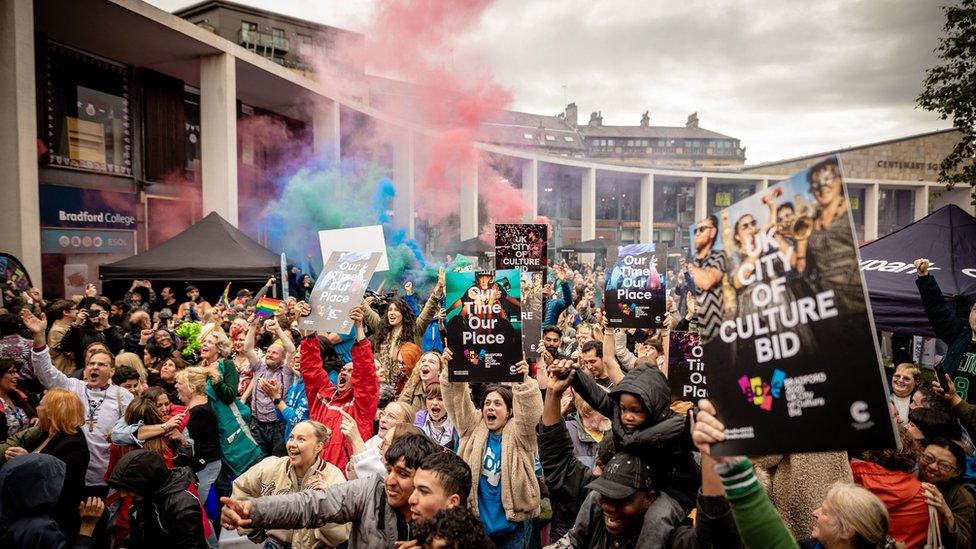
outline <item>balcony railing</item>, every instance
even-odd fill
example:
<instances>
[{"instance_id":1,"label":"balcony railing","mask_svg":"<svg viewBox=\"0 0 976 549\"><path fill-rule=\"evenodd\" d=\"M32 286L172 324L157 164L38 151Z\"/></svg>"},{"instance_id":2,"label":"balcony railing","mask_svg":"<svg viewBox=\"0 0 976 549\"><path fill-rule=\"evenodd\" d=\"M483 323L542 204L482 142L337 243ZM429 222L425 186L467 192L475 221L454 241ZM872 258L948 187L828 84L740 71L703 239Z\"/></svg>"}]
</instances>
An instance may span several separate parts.
<instances>
[{"instance_id":1,"label":"balcony railing","mask_svg":"<svg viewBox=\"0 0 976 549\"><path fill-rule=\"evenodd\" d=\"M281 37L277 37L271 34L245 29L240 29L238 33L239 45L252 50L260 49L265 50L272 50L283 53L289 51L290 47L290 42L287 38Z\"/></svg>"}]
</instances>

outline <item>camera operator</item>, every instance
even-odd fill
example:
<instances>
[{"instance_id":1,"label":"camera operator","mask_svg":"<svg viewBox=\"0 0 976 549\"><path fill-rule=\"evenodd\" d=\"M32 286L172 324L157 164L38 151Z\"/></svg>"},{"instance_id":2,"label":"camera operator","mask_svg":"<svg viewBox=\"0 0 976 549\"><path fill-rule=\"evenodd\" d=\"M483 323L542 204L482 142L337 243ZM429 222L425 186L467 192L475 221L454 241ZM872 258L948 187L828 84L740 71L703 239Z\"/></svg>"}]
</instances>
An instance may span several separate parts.
<instances>
[{"instance_id":1,"label":"camera operator","mask_svg":"<svg viewBox=\"0 0 976 549\"><path fill-rule=\"evenodd\" d=\"M84 369L85 350L90 344L98 342L105 344L114 355L120 353L125 345L122 335L109 323L109 312L112 304L105 297L86 297L80 302L75 321L65 334L59 345L59 351L66 353L74 353L76 369Z\"/></svg>"}]
</instances>

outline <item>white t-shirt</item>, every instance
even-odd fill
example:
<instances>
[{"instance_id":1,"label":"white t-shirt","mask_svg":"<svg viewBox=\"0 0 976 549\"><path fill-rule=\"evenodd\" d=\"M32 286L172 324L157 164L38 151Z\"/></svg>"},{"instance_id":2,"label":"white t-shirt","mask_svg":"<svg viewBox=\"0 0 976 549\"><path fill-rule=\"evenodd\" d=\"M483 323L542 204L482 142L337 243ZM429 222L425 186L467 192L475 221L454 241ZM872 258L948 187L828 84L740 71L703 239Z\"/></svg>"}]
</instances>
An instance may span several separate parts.
<instances>
[{"instance_id":1,"label":"white t-shirt","mask_svg":"<svg viewBox=\"0 0 976 549\"><path fill-rule=\"evenodd\" d=\"M86 486L106 486L104 478L108 465L110 437L113 426L124 414L127 407L134 397L129 391L113 384L109 385L105 390L89 388L86 382L78 379L70 378L53 366L48 349L46 346L41 352L32 351L32 362L35 375L46 388L64 388L77 394L81 400L86 422L81 428L86 438L90 453L90 458L86 476ZM96 408L93 414L91 408Z\"/></svg>"}]
</instances>

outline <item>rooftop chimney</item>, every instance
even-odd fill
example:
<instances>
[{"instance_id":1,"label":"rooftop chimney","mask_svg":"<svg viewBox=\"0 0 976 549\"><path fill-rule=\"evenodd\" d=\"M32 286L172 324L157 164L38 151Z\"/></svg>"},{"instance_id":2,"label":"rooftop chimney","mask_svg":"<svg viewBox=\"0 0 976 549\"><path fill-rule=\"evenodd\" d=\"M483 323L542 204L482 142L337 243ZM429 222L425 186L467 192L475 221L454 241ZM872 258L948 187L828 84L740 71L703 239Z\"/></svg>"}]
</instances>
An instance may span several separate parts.
<instances>
[{"instance_id":1,"label":"rooftop chimney","mask_svg":"<svg viewBox=\"0 0 976 549\"><path fill-rule=\"evenodd\" d=\"M590 118L588 125L597 127L602 126L602 112L592 112Z\"/></svg>"},{"instance_id":2,"label":"rooftop chimney","mask_svg":"<svg viewBox=\"0 0 976 549\"><path fill-rule=\"evenodd\" d=\"M699 128L699 119L696 111L688 116L686 123L686 127L691 128Z\"/></svg>"},{"instance_id":3,"label":"rooftop chimney","mask_svg":"<svg viewBox=\"0 0 976 549\"><path fill-rule=\"evenodd\" d=\"M645 111L642 116L641 121L640 123L641 127L645 128L649 127L649 111Z\"/></svg>"},{"instance_id":4,"label":"rooftop chimney","mask_svg":"<svg viewBox=\"0 0 976 549\"><path fill-rule=\"evenodd\" d=\"M571 103L566 106L564 113L565 120L571 127L576 128L578 124L578 111L576 103Z\"/></svg>"}]
</instances>

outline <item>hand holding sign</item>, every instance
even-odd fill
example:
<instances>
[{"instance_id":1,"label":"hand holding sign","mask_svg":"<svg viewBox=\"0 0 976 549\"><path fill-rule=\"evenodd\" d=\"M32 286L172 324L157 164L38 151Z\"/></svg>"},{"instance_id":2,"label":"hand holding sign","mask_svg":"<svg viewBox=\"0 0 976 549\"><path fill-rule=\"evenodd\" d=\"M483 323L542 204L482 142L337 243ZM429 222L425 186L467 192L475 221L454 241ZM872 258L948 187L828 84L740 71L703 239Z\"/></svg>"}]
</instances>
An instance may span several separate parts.
<instances>
[{"instance_id":1,"label":"hand holding sign","mask_svg":"<svg viewBox=\"0 0 976 549\"><path fill-rule=\"evenodd\" d=\"M725 441L725 425L716 417L717 413L711 402L703 398L699 403L699 411L692 416L692 439L694 444L703 455L710 456L718 463L724 462L726 458L715 457L711 452L712 446Z\"/></svg>"}]
</instances>

